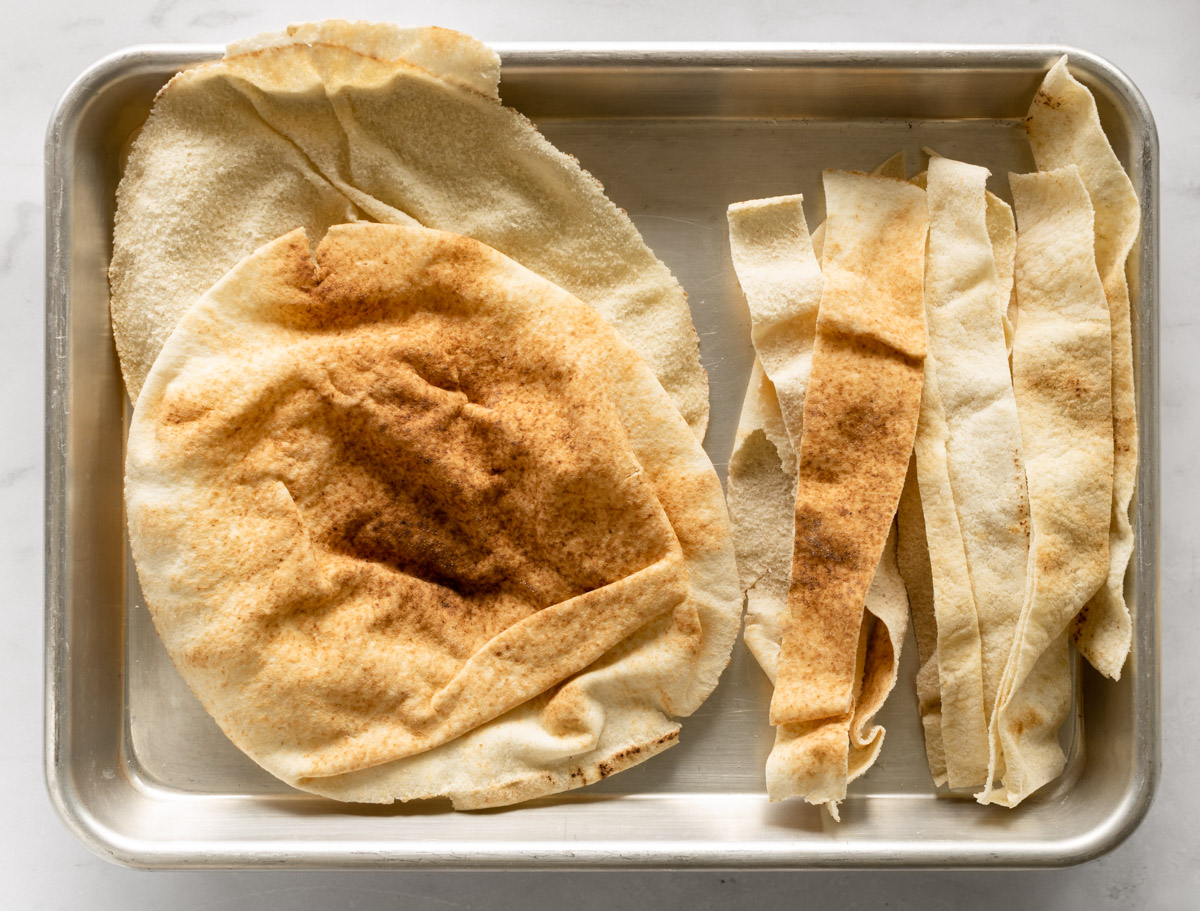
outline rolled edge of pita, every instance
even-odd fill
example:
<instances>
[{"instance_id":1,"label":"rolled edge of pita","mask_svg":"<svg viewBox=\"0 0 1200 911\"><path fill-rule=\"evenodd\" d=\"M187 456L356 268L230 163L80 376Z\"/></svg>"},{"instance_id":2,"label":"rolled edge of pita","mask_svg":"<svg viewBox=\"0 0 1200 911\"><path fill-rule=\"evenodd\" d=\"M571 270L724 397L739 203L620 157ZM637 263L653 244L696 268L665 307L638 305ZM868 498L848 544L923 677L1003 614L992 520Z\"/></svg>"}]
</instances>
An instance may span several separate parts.
<instances>
[{"instance_id":1,"label":"rolled edge of pita","mask_svg":"<svg viewBox=\"0 0 1200 911\"><path fill-rule=\"evenodd\" d=\"M1085 606L1073 625L1072 635L1079 650L1100 673L1118 680L1132 643L1132 620L1124 595L1125 575L1135 542L1129 512L1137 479L1138 437L1133 369L1131 302L1125 268L1140 228L1140 206L1132 184L1103 131L1094 97L1069 71L1065 55L1051 68L1035 96L1025 123L1038 169L1049 170L1075 163L1088 192L1095 214L1095 247L1097 266L1110 308L1112 337L1114 452L1114 481L1109 551L1110 557L1107 582Z\"/></svg>"},{"instance_id":2,"label":"rolled edge of pita","mask_svg":"<svg viewBox=\"0 0 1200 911\"><path fill-rule=\"evenodd\" d=\"M1015 329L1016 311L1016 299L1014 281L1014 266L1016 237L1015 222L1011 207L991 191L986 192L986 220L988 236L991 243L998 282L997 289L997 307L1000 311L1005 337L1007 351L1010 357Z\"/></svg>"},{"instance_id":3,"label":"rolled edge of pita","mask_svg":"<svg viewBox=\"0 0 1200 911\"><path fill-rule=\"evenodd\" d=\"M1057 170L1010 176L1017 222L1016 287L1020 314L1013 351L1013 376L1028 483L1031 527L1030 573L1026 597L990 725L989 782L1003 758L1004 772L1001 787L986 786L976 799L1013 806L1060 773L1065 761L1056 739L1069 703L1069 664L1057 649L1069 624L1107 578L1113 462L1110 316L1094 253L1092 206L1078 169L1073 165Z\"/></svg>"}]
</instances>

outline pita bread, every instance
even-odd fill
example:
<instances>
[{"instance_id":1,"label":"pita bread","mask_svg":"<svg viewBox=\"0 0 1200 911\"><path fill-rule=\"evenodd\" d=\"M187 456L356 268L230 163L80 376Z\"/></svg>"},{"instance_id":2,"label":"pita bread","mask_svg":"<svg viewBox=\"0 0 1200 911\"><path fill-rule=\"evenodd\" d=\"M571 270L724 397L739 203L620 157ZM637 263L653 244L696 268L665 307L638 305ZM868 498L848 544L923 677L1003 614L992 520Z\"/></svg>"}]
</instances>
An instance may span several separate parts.
<instances>
[{"instance_id":1,"label":"pita bread","mask_svg":"<svg viewBox=\"0 0 1200 911\"><path fill-rule=\"evenodd\" d=\"M731 247L734 263L753 316L755 345L771 369L756 361L743 409L729 471L729 499L743 588L747 594L746 642L774 684L777 678L783 620L787 614L797 482L795 448L800 438L805 390L811 368L811 352L816 333L815 313L822 284L807 234L799 196L735 204L729 208ZM848 782L865 772L877 758L884 734L882 728L868 726L895 683L901 644L907 627L907 600L895 563L894 542L886 548L865 599L868 614L861 626L855 658L853 709L840 716L809 723L779 725L766 769L768 794L774 800L799 795L810 803L823 804L835 819ZM787 395L790 418L786 420L779 401ZM778 390L767 374L773 371L779 382Z\"/></svg>"},{"instance_id":2,"label":"pita bread","mask_svg":"<svg viewBox=\"0 0 1200 911\"><path fill-rule=\"evenodd\" d=\"M898 568L907 591L913 627L918 650L918 670L915 681L928 763L934 784L939 787L948 780L946 752L942 736L941 697L933 581L926 526L917 479L916 455L915 451L906 476L897 513L898 538L897 553ZM918 422L918 447L923 432Z\"/></svg>"},{"instance_id":3,"label":"pita bread","mask_svg":"<svg viewBox=\"0 0 1200 911\"><path fill-rule=\"evenodd\" d=\"M927 184L930 224L925 279L925 296L929 352L922 416L930 439L918 433L917 468L930 546L937 612L942 724L951 787L979 787L987 775L987 725L1011 648L1024 594L1028 549L1028 505L1021 438L1002 318L1012 291L1001 281L987 223L986 169L934 155L929 162Z\"/></svg>"},{"instance_id":4,"label":"pita bread","mask_svg":"<svg viewBox=\"0 0 1200 911\"><path fill-rule=\"evenodd\" d=\"M826 171L825 180L827 224L822 263L825 284L819 311L811 377L805 399L803 433L799 454L793 565L778 677L771 705L772 724L791 724L842 715L852 710L856 651L866 593L878 562L897 506L916 430L925 346L921 294L926 224L924 192L904 182L862 174Z\"/></svg>"},{"instance_id":5,"label":"pita bread","mask_svg":"<svg viewBox=\"0 0 1200 911\"><path fill-rule=\"evenodd\" d=\"M299 226L318 239L333 224L358 220L423 225L474 237L510 256L591 305L620 330L651 367L697 434L703 436L708 414L707 384L685 294L669 271L646 246L636 229L578 162L551 146L525 117L503 106L495 95L495 56L472 39L437 29L412 33L349 23L319 23L237 45L223 60L180 73L165 87L133 148L118 193L111 278L114 333L130 397L135 397L158 351L183 312L236 262L262 244Z\"/></svg>"},{"instance_id":6,"label":"pita bread","mask_svg":"<svg viewBox=\"0 0 1200 911\"><path fill-rule=\"evenodd\" d=\"M986 787L978 800L1013 806L1061 772L1065 761L1057 737L1071 700L1065 636L1070 622L1106 579L1109 565L1108 534L1113 479L1111 330L1108 304L1096 265L1092 208L1078 169L1073 167L1010 177L1018 228L1015 273L1019 315L1013 349L1013 377L1028 484L1031 534L1028 582L1017 630L990 722L989 783L1003 764L1002 785Z\"/></svg>"},{"instance_id":7,"label":"pita bread","mask_svg":"<svg viewBox=\"0 0 1200 911\"><path fill-rule=\"evenodd\" d=\"M320 45L340 46L377 60L414 66L450 83L499 99L500 59L486 44L459 32L441 27L404 27L391 23L353 22L342 20L322 20L313 22L294 23L279 31L264 33L232 43L227 48L226 57L237 57L277 48Z\"/></svg>"},{"instance_id":8,"label":"pita bread","mask_svg":"<svg viewBox=\"0 0 1200 911\"><path fill-rule=\"evenodd\" d=\"M303 230L284 235L241 262L186 313L158 357L135 407L128 443L127 500L131 545L148 606L171 656L190 686L231 739L262 766L294 786L343 799L383 802L448 794L462 806L494 805L578 786L635 763L676 742L678 723L710 693L729 657L741 606L720 483L697 441L645 364L593 310L507 258L474 240L420 228L349 224L331 229L312 260Z\"/></svg>"},{"instance_id":9,"label":"pita bread","mask_svg":"<svg viewBox=\"0 0 1200 911\"><path fill-rule=\"evenodd\" d=\"M917 639L922 668L933 665L918 682L918 700L938 715L930 721L933 744L927 743L927 753L943 757L930 767L937 784L939 776L954 789L983 781L987 767L987 715L984 708L980 625L960 522L952 487L948 455L949 433L939 385L938 363L931 351L926 357L922 400L914 451L914 469L908 496L900 498L901 531L907 536L905 560L900 567L910 594L915 626L924 633ZM936 698L929 689L936 686Z\"/></svg>"},{"instance_id":10,"label":"pita bread","mask_svg":"<svg viewBox=\"0 0 1200 911\"><path fill-rule=\"evenodd\" d=\"M906 160L904 151L900 151L891 156L871 171L872 175L892 178L902 180L906 179ZM813 250L818 261L822 259L825 231L825 225L823 221L812 233L811 238Z\"/></svg>"},{"instance_id":11,"label":"pita bread","mask_svg":"<svg viewBox=\"0 0 1200 911\"><path fill-rule=\"evenodd\" d=\"M1025 125L1039 170L1049 170L1076 164L1094 210L1095 260L1109 306L1112 331L1112 389L1114 452L1114 474L1109 551L1109 569L1105 585L1086 603L1071 631L1080 651L1098 671L1118 680L1132 642L1132 623L1124 597L1124 581L1134 542L1129 510L1136 482L1138 442L1133 375L1131 313L1126 263L1140 229L1140 206L1131 182L1102 130L1094 97L1069 72L1065 56L1050 69L1032 103Z\"/></svg>"}]
</instances>

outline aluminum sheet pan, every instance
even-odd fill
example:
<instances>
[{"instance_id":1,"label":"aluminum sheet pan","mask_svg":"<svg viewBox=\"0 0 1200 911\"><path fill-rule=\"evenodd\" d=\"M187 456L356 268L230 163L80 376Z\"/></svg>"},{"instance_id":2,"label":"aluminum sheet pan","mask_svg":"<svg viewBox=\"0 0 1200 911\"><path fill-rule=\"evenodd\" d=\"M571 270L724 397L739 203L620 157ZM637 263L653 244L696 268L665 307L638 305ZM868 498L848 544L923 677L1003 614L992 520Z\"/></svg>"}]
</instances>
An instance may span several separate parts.
<instances>
[{"instance_id":1,"label":"aluminum sheet pan","mask_svg":"<svg viewBox=\"0 0 1200 911\"><path fill-rule=\"evenodd\" d=\"M294 792L267 775L228 743L174 671L142 603L123 533L122 469L127 407L109 327L107 275L115 190L125 148L164 81L181 67L219 56L219 47L134 48L103 60L78 79L53 115L48 138L46 768L51 797L67 825L91 850L118 863L148 867L242 867L409 868L1042 866L1079 862L1106 852L1132 831L1149 806L1159 768L1158 621L1157 139L1151 116L1138 90L1110 64L1084 52L1059 47L767 46L572 46L503 46L503 96L599 178L688 290L712 387L712 423L706 446L723 475L752 358L748 315L729 262L724 209L732 201L799 191L812 201L810 224L820 221L820 171L827 167L868 169L900 148L915 168L922 145L990 167L993 189L1007 197L1006 173L1033 167L1019 123L1045 70L1063 52L1098 98L1102 120L1142 199L1144 228L1131 265L1142 448L1136 516L1137 549L1126 587L1136 615L1133 655L1119 684L1077 667L1076 712L1064 735L1071 761L1063 778L1013 812L934 792L925 763L913 684L915 660L910 640L899 684L881 719L889 734L878 766L851 787L840 826L803 802L767 803L762 772L771 741L768 682L740 643L716 693L683 727L681 746L598 785L507 810L454 814L445 802L357 808Z\"/></svg>"}]
</instances>

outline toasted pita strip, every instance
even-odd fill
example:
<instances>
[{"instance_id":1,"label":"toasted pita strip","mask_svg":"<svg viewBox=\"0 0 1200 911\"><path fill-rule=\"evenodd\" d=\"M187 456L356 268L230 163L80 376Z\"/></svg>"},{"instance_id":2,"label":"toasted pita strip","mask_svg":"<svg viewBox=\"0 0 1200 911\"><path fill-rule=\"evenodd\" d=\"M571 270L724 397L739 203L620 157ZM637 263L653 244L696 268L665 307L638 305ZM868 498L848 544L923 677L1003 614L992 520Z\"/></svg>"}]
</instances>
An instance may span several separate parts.
<instances>
[{"instance_id":1,"label":"toasted pita strip","mask_svg":"<svg viewBox=\"0 0 1200 911\"><path fill-rule=\"evenodd\" d=\"M908 600L896 563L895 536L889 539L865 600L867 611L860 632L856 658L854 711L832 718L809 723L777 725L775 742L768 760L766 774L768 795L772 801L801 796L808 803L825 806L835 821L840 819L838 805L846 796L848 783L863 775L877 759L886 733L880 725L868 728L896 683L901 648L907 628Z\"/></svg>"},{"instance_id":2,"label":"toasted pita strip","mask_svg":"<svg viewBox=\"0 0 1200 911\"><path fill-rule=\"evenodd\" d=\"M1125 270L1127 259L1140 230L1140 209L1134 188L1102 130L1094 97L1069 73L1065 56L1050 69L1031 106L1026 125L1038 169L1047 170L1075 164L1086 187L1095 213L1095 259L1110 310L1112 337L1112 383L1114 439L1114 475L1109 552L1109 568L1106 583L1083 608L1072 630L1077 647L1096 669L1115 680L1119 677L1131 644L1132 626L1124 595L1124 578L1134 543L1129 509L1136 482L1138 442L1134 391L1130 299Z\"/></svg>"},{"instance_id":3,"label":"toasted pita strip","mask_svg":"<svg viewBox=\"0 0 1200 911\"><path fill-rule=\"evenodd\" d=\"M777 675L782 619L786 611L790 573L796 475L793 437L787 433L775 388L756 359L743 408L729 473L729 500L740 572L748 604L745 631L746 643L773 682ZM885 732L878 726L866 729L895 683L899 655L907 623L907 599L895 565L894 546L887 546L866 600L867 611L881 621L862 624L856 663L857 699L854 712L822 723L780 726L767 767L768 795L774 800L795 795L825 806L836 820L847 783L865 772L878 756ZM797 294L786 286L787 276L798 273L793 263L798 260L812 268L807 249L796 249L802 235L796 230L799 198L731 206L731 241L736 265L757 327L756 342L773 339L772 321L795 319L796 306L778 306L779 301L795 300ZM796 384L793 395L801 401L809 372L815 320L801 318L793 327L800 340L778 354L795 358L795 365L782 371L785 381ZM800 420L792 420L798 437Z\"/></svg>"},{"instance_id":4,"label":"toasted pita strip","mask_svg":"<svg viewBox=\"0 0 1200 911\"><path fill-rule=\"evenodd\" d=\"M822 267L825 278L799 458L793 566L779 672L771 708L772 724L797 723L844 714L852 710L855 654L865 598L897 506L917 422L925 345L921 298L926 220L923 192L903 182L847 172L825 172L828 224Z\"/></svg>"},{"instance_id":5,"label":"toasted pita strip","mask_svg":"<svg viewBox=\"0 0 1200 911\"><path fill-rule=\"evenodd\" d=\"M869 625L861 688L856 696L850 735L851 748L848 765L848 781L854 781L873 764L881 749L885 733L881 725L871 725L896 683L903 642L908 628L909 604L906 589L897 564L897 536L894 523L865 603L869 617L875 620Z\"/></svg>"},{"instance_id":6,"label":"toasted pita strip","mask_svg":"<svg viewBox=\"0 0 1200 911\"><path fill-rule=\"evenodd\" d=\"M978 795L980 801L1013 806L1062 771L1064 758L1056 737L1069 704L1070 676L1054 672L1067 666L1055 650L1070 622L1108 576L1108 533L1113 474L1111 330L1108 305L1096 266L1091 202L1076 166L1056 170L1010 177L1017 219L1016 287L1020 314L1013 350L1013 375L1028 482L1031 526L1030 576L1016 636L990 722L990 780L1001 756L1005 765L1001 787L989 787Z\"/></svg>"},{"instance_id":7,"label":"toasted pita strip","mask_svg":"<svg viewBox=\"0 0 1200 911\"><path fill-rule=\"evenodd\" d=\"M747 597L745 641L772 683L776 680L782 620L787 608L795 495L795 462L790 445L780 445L784 425L773 388L757 363L745 402L729 470L728 497L742 588ZM767 773L768 794L773 801L799 795L811 803L824 805L837 820L837 802L845 797L847 782L865 773L879 753L884 736L881 727L864 730L894 686L901 647L907 625L907 596L896 565L895 547L887 545L866 599L867 612L879 619L863 642L861 689L854 713L817 724L778 726Z\"/></svg>"},{"instance_id":8,"label":"toasted pita strip","mask_svg":"<svg viewBox=\"0 0 1200 911\"><path fill-rule=\"evenodd\" d=\"M906 176L906 160L904 151L900 151L891 156L871 171L872 175L904 180ZM816 258L819 262L822 257L825 233L825 222L822 222L812 233L811 241Z\"/></svg>"}]
</instances>

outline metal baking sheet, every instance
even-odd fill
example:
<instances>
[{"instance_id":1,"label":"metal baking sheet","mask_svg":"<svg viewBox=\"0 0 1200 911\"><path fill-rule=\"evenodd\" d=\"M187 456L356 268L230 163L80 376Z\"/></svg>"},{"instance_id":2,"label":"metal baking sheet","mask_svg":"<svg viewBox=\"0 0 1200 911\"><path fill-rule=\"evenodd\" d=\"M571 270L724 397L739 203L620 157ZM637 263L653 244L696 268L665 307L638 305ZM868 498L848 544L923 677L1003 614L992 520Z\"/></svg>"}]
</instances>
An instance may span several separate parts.
<instances>
[{"instance_id":1,"label":"metal baking sheet","mask_svg":"<svg viewBox=\"0 0 1200 911\"><path fill-rule=\"evenodd\" d=\"M1065 776L1014 811L978 806L967 796L935 792L926 767L914 692L915 650L909 641L899 685L880 719L889 733L878 765L850 788L839 825L803 802L768 803L762 771L773 737L766 720L769 684L740 643L716 693L683 727L680 747L600 784L510 809L458 814L439 801L387 807L343 805L291 790L260 770L225 739L175 672L144 608L125 542L122 500L123 443L128 412L109 326L106 272L122 153L166 78L182 67L221 55L218 47L135 48L98 62L69 89L53 116L48 134L46 768L51 797L66 824L93 851L115 862L144 867L242 867L409 868L1044 866L1083 862L1115 846L1135 827L1150 803L1159 768L1158 623L1157 139L1151 115L1136 87L1108 63L1085 52L1059 47L591 46L503 46L502 96L600 179L689 292L714 404L706 446L723 476L752 359L747 316L726 248L725 209L733 201L802 191L813 225L821 219L820 171L828 167L867 169L902 148L915 168L922 146L988 166L993 190L1008 197L1006 173L1033 168L1020 123L1043 73L1062 52L1097 96L1104 124L1142 199L1144 228L1131 265L1142 448L1136 515L1137 548L1126 589L1135 611L1134 652L1119 684L1077 666L1076 711L1063 736L1071 758Z\"/></svg>"}]
</instances>

